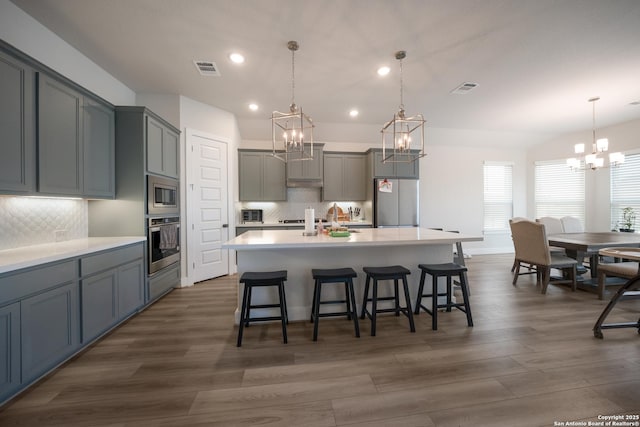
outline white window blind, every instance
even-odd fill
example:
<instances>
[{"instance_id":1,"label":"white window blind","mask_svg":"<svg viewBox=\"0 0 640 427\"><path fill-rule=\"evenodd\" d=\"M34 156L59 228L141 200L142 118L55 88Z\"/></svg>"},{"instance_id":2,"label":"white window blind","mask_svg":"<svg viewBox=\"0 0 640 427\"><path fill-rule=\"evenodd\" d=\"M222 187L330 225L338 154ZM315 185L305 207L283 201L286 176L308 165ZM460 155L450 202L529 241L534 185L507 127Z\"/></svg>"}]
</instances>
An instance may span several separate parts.
<instances>
[{"instance_id":1,"label":"white window blind","mask_svg":"<svg viewBox=\"0 0 640 427\"><path fill-rule=\"evenodd\" d=\"M611 188L610 192L611 198L611 223L612 229L624 228L622 211L625 207L633 207L638 217L634 226L638 230L638 220L640 220L640 154L625 155L625 162L618 166L610 168L610 176Z\"/></svg>"},{"instance_id":2,"label":"white window blind","mask_svg":"<svg viewBox=\"0 0 640 427\"><path fill-rule=\"evenodd\" d=\"M548 216L560 218L564 216L571 216L579 218L583 225L585 224L585 170L575 171L568 167L565 160L553 160L551 161L539 161L535 163L535 218Z\"/></svg>"},{"instance_id":3,"label":"white window blind","mask_svg":"<svg viewBox=\"0 0 640 427\"><path fill-rule=\"evenodd\" d=\"M502 232L508 232L509 228L508 220L513 217L513 168L512 164L493 162L485 162L484 167L484 231L497 233Z\"/></svg>"}]
</instances>

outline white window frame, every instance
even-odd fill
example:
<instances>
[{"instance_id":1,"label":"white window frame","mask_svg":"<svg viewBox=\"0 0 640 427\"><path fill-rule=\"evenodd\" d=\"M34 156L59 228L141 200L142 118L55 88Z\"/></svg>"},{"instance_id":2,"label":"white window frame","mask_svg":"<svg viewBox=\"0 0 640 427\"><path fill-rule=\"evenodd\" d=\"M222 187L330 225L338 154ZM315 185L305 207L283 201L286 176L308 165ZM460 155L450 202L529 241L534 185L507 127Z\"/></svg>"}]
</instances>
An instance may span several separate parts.
<instances>
[{"instance_id":1,"label":"white window frame","mask_svg":"<svg viewBox=\"0 0 640 427\"><path fill-rule=\"evenodd\" d=\"M485 161L483 165L483 186L484 190L483 197L483 230L484 234L506 234L510 233L509 224L509 219L513 217L513 162Z\"/></svg>"},{"instance_id":2,"label":"white window frame","mask_svg":"<svg viewBox=\"0 0 640 427\"><path fill-rule=\"evenodd\" d=\"M610 167L610 211L611 229L616 230L623 227L622 223L623 219L622 214L622 210L626 207L630 207L634 208L637 216L635 227L636 231L640 226L640 153L625 154L625 162L617 166Z\"/></svg>"},{"instance_id":3,"label":"white window frame","mask_svg":"<svg viewBox=\"0 0 640 427\"><path fill-rule=\"evenodd\" d=\"M584 168L573 170L567 166L565 158L560 160L552 160L536 161L534 177L535 218L548 216L559 218L566 216L577 217L584 225L586 220L585 187L585 172Z\"/></svg>"}]
</instances>

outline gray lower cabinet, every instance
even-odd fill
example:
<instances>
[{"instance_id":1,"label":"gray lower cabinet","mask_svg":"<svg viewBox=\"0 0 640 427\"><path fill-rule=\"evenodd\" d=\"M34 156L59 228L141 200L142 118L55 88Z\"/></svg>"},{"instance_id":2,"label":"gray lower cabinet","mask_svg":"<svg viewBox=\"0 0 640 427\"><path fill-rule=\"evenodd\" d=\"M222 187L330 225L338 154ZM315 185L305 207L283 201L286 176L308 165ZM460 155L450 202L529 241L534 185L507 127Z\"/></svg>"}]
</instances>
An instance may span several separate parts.
<instances>
[{"instance_id":1,"label":"gray lower cabinet","mask_svg":"<svg viewBox=\"0 0 640 427\"><path fill-rule=\"evenodd\" d=\"M154 275L149 277L148 294L148 301L153 301L168 292L180 283L180 264L176 263L173 267L166 268Z\"/></svg>"},{"instance_id":2,"label":"gray lower cabinet","mask_svg":"<svg viewBox=\"0 0 640 427\"><path fill-rule=\"evenodd\" d=\"M21 348L22 370L22 382L25 383L40 376L63 361L78 350L80 345L79 320L80 311L77 280L68 284L60 286L21 301L21 330L22 344Z\"/></svg>"},{"instance_id":3,"label":"gray lower cabinet","mask_svg":"<svg viewBox=\"0 0 640 427\"><path fill-rule=\"evenodd\" d=\"M25 63L4 52L0 51L0 128L2 132L2 153L0 157L0 193L31 193L35 191L36 170L35 141L35 71Z\"/></svg>"},{"instance_id":4,"label":"gray lower cabinet","mask_svg":"<svg viewBox=\"0 0 640 427\"><path fill-rule=\"evenodd\" d=\"M79 351L93 340L142 308L144 304L144 241L130 245L89 255L0 275L0 405L4 402Z\"/></svg>"},{"instance_id":5,"label":"gray lower cabinet","mask_svg":"<svg viewBox=\"0 0 640 427\"><path fill-rule=\"evenodd\" d=\"M143 261L144 247L142 243L85 257L80 260L82 300L82 340L83 344L87 343L103 333L140 308L144 302L144 266Z\"/></svg>"},{"instance_id":6,"label":"gray lower cabinet","mask_svg":"<svg viewBox=\"0 0 640 427\"><path fill-rule=\"evenodd\" d=\"M285 201L287 196L286 189L286 174L285 163L278 159L272 156L271 151L257 150L238 150L239 162L239 197L240 201Z\"/></svg>"},{"instance_id":7,"label":"gray lower cabinet","mask_svg":"<svg viewBox=\"0 0 640 427\"><path fill-rule=\"evenodd\" d=\"M366 200L366 156L363 154L345 153L324 153L324 173L323 200L328 201L355 201Z\"/></svg>"},{"instance_id":8,"label":"gray lower cabinet","mask_svg":"<svg viewBox=\"0 0 640 427\"><path fill-rule=\"evenodd\" d=\"M168 126L151 116L147 115L146 120L147 156L147 172L168 176L174 178L179 178L179 134Z\"/></svg>"},{"instance_id":9,"label":"gray lower cabinet","mask_svg":"<svg viewBox=\"0 0 640 427\"><path fill-rule=\"evenodd\" d=\"M0 308L0 402L2 402L4 396L9 395L19 389L21 384L20 341L20 303L17 302Z\"/></svg>"}]
</instances>

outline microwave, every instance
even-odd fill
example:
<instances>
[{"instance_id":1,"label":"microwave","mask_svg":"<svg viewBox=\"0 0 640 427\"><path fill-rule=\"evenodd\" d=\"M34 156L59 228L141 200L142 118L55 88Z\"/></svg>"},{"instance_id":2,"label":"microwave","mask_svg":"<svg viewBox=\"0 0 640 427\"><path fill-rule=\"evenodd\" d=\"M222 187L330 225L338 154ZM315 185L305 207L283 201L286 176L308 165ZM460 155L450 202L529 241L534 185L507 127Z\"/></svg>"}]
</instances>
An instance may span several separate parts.
<instances>
[{"instance_id":1,"label":"microwave","mask_svg":"<svg viewBox=\"0 0 640 427\"><path fill-rule=\"evenodd\" d=\"M151 215L158 214L179 214L179 181L174 179L158 177L152 175L148 175L148 185L147 190L148 202L147 213Z\"/></svg>"}]
</instances>

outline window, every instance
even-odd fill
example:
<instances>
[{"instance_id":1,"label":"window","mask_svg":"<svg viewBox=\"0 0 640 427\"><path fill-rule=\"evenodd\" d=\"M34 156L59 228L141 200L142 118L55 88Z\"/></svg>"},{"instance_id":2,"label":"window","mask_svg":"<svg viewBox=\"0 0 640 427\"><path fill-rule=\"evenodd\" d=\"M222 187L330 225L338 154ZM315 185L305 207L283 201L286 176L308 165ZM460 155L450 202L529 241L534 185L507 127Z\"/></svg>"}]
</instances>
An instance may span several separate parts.
<instances>
[{"instance_id":1,"label":"window","mask_svg":"<svg viewBox=\"0 0 640 427\"><path fill-rule=\"evenodd\" d=\"M508 221L513 215L513 192L512 188L513 174L513 167L511 163L485 162L484 167L484 232L509 232L509 226Z\"/></svg>"},{"instance_id":2,"label":"window","mask_svg":"<svg viewBox=\"0 0 640 427\"><path fill-rule=\"evenodd\" d=\"M575 171L568 167L565 160L554 160L550 161L539 161L535 163L535 218L547 216L559 218L565 216L577 217L585 225L585 173L584 169Z\"/></svg>"},{"instance_id":3,"label":"window","mask_svg":"<svg viewBox=\"0 0 640 427\"><path fill-rule=\"evenodd\" d=\"M622 210L626 207L632 207L635 211L636 215L640 218L640 154L626 155L624 163L610 169L610 173L611 177L610 181L611 185L610 193L611 201L611 223L612 229L624 228Z\"/></svg>"}]
</instances>

